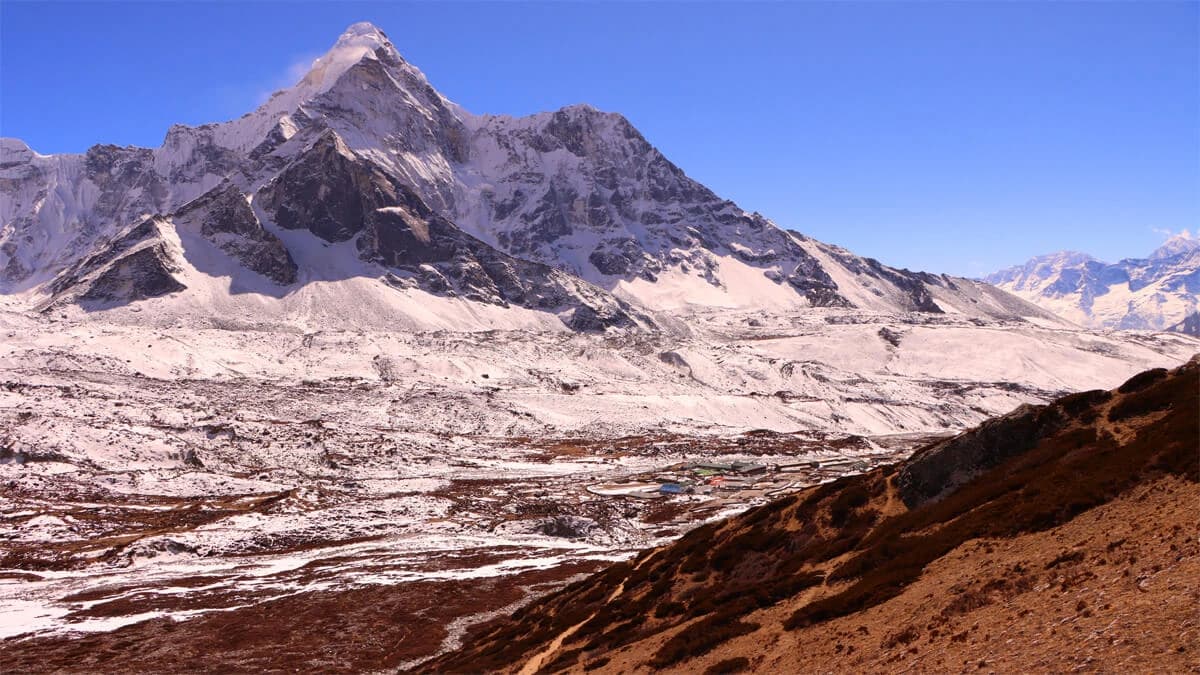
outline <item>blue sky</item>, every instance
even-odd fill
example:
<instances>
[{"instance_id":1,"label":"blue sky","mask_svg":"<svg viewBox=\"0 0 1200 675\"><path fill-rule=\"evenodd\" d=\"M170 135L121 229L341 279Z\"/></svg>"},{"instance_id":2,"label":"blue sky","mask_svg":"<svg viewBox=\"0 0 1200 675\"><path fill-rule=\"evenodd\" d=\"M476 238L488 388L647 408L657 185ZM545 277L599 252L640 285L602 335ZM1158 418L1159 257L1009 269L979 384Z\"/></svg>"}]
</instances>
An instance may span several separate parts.
<instances>
[{"instance_id":1,"label":"blue sky","mask_svg":"<svg viewBox=\"0 0 1200 675\"><path fill-rule=\"evenodd\" d=\"M1109 260L1147 254L1168 232L1200 226L1200 3L1125 2L789 3L422 3L242 2L73 3L0 1L0 135L20 137L40 152L79 152L95 142L157 146L172 122L196 124L237 117L292 80L351 23L366 19L381 27L442 93L475 112L523 114L580 102L623 113L676 164L720 194L783 225L897 266L975 276L1050 251L1075 248Z\"/></svg>"}]
</instances>

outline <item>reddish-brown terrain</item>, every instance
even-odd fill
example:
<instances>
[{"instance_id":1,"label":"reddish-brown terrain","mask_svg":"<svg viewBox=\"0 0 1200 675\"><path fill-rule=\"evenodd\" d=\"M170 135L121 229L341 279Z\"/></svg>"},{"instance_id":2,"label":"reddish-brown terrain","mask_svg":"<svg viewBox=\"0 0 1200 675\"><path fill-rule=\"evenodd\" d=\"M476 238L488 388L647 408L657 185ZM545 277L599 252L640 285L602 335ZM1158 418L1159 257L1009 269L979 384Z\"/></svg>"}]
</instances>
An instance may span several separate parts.
<instances>
[{"instance_id":1,"label":"reddish-brown terrain","mask_svg":"<svg viewBox=\"0 0 1200 675\"><path fill-rule=\"evenodd\" d=\"M669 670L693 672L924 671L1001 672L1040 671L1175 672L1200 670L1200 549L1196 536L1196 507L1200 502L1200 358L1178 369L1146 371L1112 392L1094 391L1067 396L1047 406L1026 406L956 437L927 446L903 464L837 480L693 531L672 545L648 551L470 632L460 650L416 667L423 672L637 672Z\"/></svg>"},{"instance_id":2,"label":"reddish-brown terrain","mask_svg":"<svg viewBox=\"0 0 1200 675\"><path fill-rule=\"evenodd\" d=\"M156 673L306 672L351 673L392 669L437 652L459 624L482 620L528 600L530 594L545 593L572 576L595 570L600 562L585 561L506 576L465 580L425 581L337 590L311 590L260 603L247 596L245 607L227 611L213 611L183 622L165 618L139 622L110 632L0 642L0 673L60 672L81 673L151 672ZM102 603L91 610L97 616L126 609ZM211 582L198 577L197 585ZM130 601L145 601L136 595Z\"/></svg>"}]
</instances>

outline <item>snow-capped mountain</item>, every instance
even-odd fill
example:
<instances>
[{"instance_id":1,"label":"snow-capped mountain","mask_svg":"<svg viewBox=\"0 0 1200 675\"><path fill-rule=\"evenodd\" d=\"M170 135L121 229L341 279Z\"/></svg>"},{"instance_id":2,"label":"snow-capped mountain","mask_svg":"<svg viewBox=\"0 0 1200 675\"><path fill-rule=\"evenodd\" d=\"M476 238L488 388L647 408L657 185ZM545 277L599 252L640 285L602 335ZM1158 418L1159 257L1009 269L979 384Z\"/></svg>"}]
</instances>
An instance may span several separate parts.
<instances>
[{"instance_id":1,"label":"snow-capped mountain","mask_svg":"<svg viewBox=\"0 0 1200 675\"><path fill-rule=\"evenodd\" d=\"M1116 263L1105 263L1083 253L1065 252L1036 257L1026 263L989 275L984 280L1074 322L1091 327L1188 331L1196 325L1195 315L1200 308L1200 239L1185 232L1171 238L1148 257L1140 259L1129 258Z\"/></svg>"},{"instance_id":2,"label":"snow-capped mountain","mask_svg":"<svg viewBox=\"0 0 1200 675\"><path fill-rule=\"evenodd\" d=\"M40 155L13 138L0 141L0 291L41 309L112 311L153 298L157 314L200 313L365 320L420 327L468 329L561 323L573 329L651 326L650 312L693 306L750 308L839 307L884 312L948 313L987 318L1052 317L1029 304L976 281L895 269L792 232L713 194L665 158L623 116L580 105L521 118L471 114L439 94L376 27L361 22L350 27L298 83L237 120L195 127L173 126L159 148L96 146L81 155Z\"/></svg>"},{"instance_id":3,"label":"snow-capped mountain","mask_svg":"<svg viewBox=\"0 0 1200 675\"><path fill-rule=\"evenodd\" d=\"M1086 330L986 283L894 268L787 230L716 195L666 159L622 116L579 105L520 118L471 114L440 95L374 26L356 23L298 83L237 120L195 127L173 126L158 149L98 145L78 155L40 155L16 139L0 139L0 481L0 568L17 571L0 589L0 630L0 672L95 661L55 658L42 640L65 640L92 655L150 634L202 651L242 625L287 668L408 669L459 638L452 628L589 569L765 499L902 456L925 440L1070 391L1112 388L1138 371L1179 365L1200 350L1200 337ZM674 497L651 480L695 462L767 469ZM409 632L385 634L378 660L337 636L391 622ZM282 649L262 617L286 615L305 651ZM388 610L333 631L317 620L365 605ZM133 670L179 670L168 661L140 659ZM211 662L276 667L256 656L226 660ZM429 651L397 652L406 635ZM487 607L458 601L488 595Z\"/></svg>"}]
</instances>

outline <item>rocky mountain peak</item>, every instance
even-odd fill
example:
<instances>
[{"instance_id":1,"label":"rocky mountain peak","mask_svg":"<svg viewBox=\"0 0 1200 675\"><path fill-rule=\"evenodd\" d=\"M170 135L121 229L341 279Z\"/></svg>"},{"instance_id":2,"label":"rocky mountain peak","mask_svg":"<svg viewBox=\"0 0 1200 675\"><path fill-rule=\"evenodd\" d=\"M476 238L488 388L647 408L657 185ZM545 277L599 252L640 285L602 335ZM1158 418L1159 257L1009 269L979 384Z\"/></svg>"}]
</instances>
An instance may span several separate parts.
<instances>
[{"instance_id":1,"label":"rocky mountain peak","mask_svg":"<svg viewBox=\"0 0 1200 675\"><path fill-rule=\"evenodd\" d=\"M259 231L265 226L308 231L326 244L346 242L365 232L370 241L390 242L389 229L408 232L411 224L379 210L418 202L431 212L419 220L453 225L456 251L469 250L476 261L500 260L479 245L519 261L538 263L596 285L583 293L606 292L657 309L699 306L853 307L880 311L923 312L962 311L973 316L1028 316L1039 312L967 280L950 280L893 269L808 239L792 237L766 218L717 196L665 157L622 115L582 104L524 117L473 116L442 96L376 26L363 21L347 28L296 85L277 93L252 112L229 122L171 129L160 149L97 147L84 158L83 172L67 159L47 158L44 172L25 160L4 175L15 180L0 195L0 213L14 225L0 235L0 278L11 288L32 289L148 213L170 214L226 181L238 187L209 195L224 205L202 234L227 255L282 285L293 283L285 244ZM515 293L462 291L483 288L481 277L454 292L529 305ZM375 264L398 268L412 259L358 251ZM543 270L505 261L502 265L549 279ZM259 223L242 199L266 210L269 220Z\"/></svg>"},{"instance_id":2,"label":"rocky mountain peak","mask_svg":"<svg viewBox=\"0 0 1200 675\"><path fill-rule=\"evenodd\" d=\"M1200 233L1194 235L1185 229L1180 233L1173 236L1151 254L1149 259L1154 261L1167 259L1178 255L1198 251L1200 251Z\"/></svg>"},{"instance_id":3,"label":"rocky mountain peak","mask_svg":"<svg viewBox=\"0 0 1200 675\"><path fill-rule=\"evenodd\" d=\"M314 61L312 67L297 85L298 89L307 90L311 96L327 90L348 70L365 59L375 59L402 60L394 46L384 33L368 22L360 22L352 25L343 32L330 50Z\"/></svg>"},{"instance_id":4,"label":"rocky mountain peak","mask_svg":"<svg viewBox=\"0 0 1200 675\"><path fill-rule=\"evenodd\" d=\"M337 46L357 44L391 45L387 35L380 29L370 22L362 21L351 25L338 37Z\"/></svg>"},{"instance_id":5,"label":"rocky mountain peak","mask_svg":"<svg viewBox=\"0 0 1200 675\"><path fill-rule=\"evenodd\" d=\"M0 137L0 165L4 165L10 162L28 158L33 152L26 143L18 139Z\"/></svg>"}]
</instances>

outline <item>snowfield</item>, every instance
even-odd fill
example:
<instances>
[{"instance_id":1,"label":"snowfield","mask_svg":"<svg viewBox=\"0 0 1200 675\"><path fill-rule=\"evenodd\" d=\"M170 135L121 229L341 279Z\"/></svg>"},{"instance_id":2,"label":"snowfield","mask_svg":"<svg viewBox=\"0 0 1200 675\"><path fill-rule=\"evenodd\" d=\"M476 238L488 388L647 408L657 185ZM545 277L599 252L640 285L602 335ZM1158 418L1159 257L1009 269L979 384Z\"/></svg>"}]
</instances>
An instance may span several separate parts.
<instances>
[{"instance_id":1,"label":"snowfield","mask_svg":"<svg viewBox=\"0 0 1200 675\"><path fill-rule=\"evenodd\" d=\"M332 383L364 400L353 412L356 423L415 433L441 432L492 436L594 434L604 437L660 431L683 433L733 433L759 428L781 431L816 430L868 435L965 427L1021 404L1064 392L1112 386L1137 371L1185 361L1200 345L1194 337L1167 333L1093 332L1016 323L968 321L948 315L886 315L847 310L807 310L793 314L707 310L675 315L678 332L578 334L559 329L437 332L307 330L307 326L245 323L237 320L190 322L175 316L168 325L139 325L162 299L106 312L102 323L89 316L47 320L22 313L0 316L0 366L31 383L47 377L46 371L76 371L95 381L118 378L239 384L255 381L320 397ZM202 407L178 423L197 423L207 413Z\"/></svg>"},{"instance_id":2,"label":"snowfield","mask_svg":"<svg viewBox=\"0 0 1200 675\"><path fill-rule=\"evenodd\" d=\"M0 567L0 608L6 635L102 631L158 617L183 619L312 590L520 573L561 563L621 558L703 522L827 478L811 474L754 479L742 492L646 499L591 493L587 486L626 481L649 486L666 466L689 460L805 465L849 457L892 462L928 435L949 433L1019 405L1073 390L1110 387L1143 368L1176 364L1200 349L1200 341L1180 334L1104 333L913 314L892 316L852 310L808 310L792 313L697 310L676 315L678 332L579 334L562 331L313 331L283 325L137 324L138 314L127 308L100 315L58 319L18 312L0 313L0 537L8 551ZM582 530L566 538L545 527L566 512ZM672 515L665 523L653 515L664 503Z\"/></svg>"}]
</instances>

